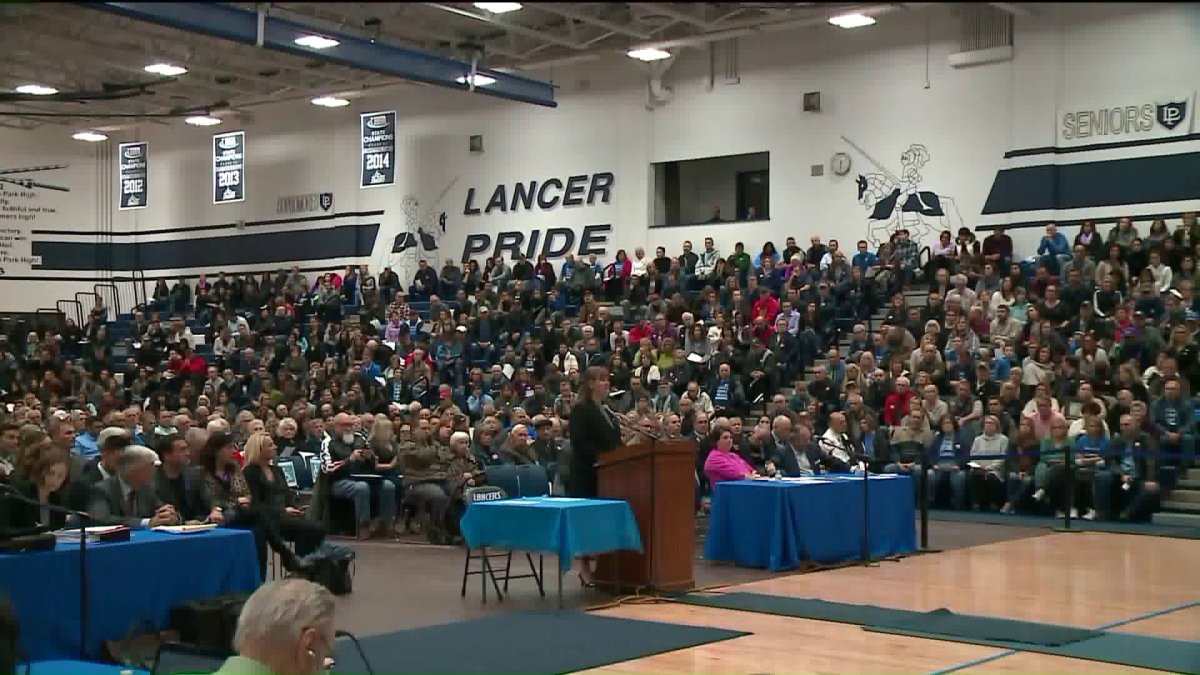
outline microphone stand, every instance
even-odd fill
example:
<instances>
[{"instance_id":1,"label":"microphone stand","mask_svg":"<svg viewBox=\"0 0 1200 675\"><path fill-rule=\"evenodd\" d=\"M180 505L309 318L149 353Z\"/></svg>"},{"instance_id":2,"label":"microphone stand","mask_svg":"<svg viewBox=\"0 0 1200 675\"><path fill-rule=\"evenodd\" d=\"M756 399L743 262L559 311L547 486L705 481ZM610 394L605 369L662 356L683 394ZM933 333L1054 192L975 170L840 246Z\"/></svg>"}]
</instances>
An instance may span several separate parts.
<instances>
[{"instance_id":1,"label":"microphone stand","mask_svg":"<svg viewBox=\"0 0 1200 675\"><path fill-rule=\"evenodd\" d=\"M368 674L369 675L374 675L374 671L361 646L357 638L351 633L341 629L335 631L335 638L344 638L350 640L354 646Z\"/></svg>"},{"instance_id":2,"label":"microphone stand","mask_svg":"<svg viewBox=\"0 0 1200 675\"><path fill-rule=\"evenodd\" d=\"M866 463L861 456L847 448L835 443L823 436L818 441L818 445L823 445L841 451L847 455L850 463L852 474L855 461L862 468L863 476L863 511L861 549L861 565L866 566L875 566L870 554L870 543L869 536L870 532L869 519L869 473Z\"/></svg>"},{"instance_id":3,"label":"microphone stand","mask_svg":"<svg viewBox=\"0 0 1200 675\"><path fill-rule=\"evenodd\" d=\"M87 513L44 502L24 496L9 485L5 484L0 490L0 499L5 498L77 518L80 535L79 561L80 565L79 579L80 583L80 659L86 661L88 656L87 651L87 633L89 602L87 563L87 535L86 531L87 523L92 517Z\"/></svg>"}]
</instances>

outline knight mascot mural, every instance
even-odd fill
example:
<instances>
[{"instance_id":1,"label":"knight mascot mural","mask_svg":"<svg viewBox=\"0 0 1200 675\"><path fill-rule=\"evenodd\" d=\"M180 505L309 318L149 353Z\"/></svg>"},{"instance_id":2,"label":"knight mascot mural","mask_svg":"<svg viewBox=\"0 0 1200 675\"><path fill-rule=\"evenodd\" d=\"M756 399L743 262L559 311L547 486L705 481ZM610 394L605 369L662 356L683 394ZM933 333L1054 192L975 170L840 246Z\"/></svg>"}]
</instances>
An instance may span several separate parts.
<instances>
[{"instance_id":1,"label":"knight mascot mural","mask_svg":"<svg viewBox=\"0 0 1200 675\"><path fill-rule=\"evenodd\" d=\"M386 255L386 263L404 280L410 279L416 273L419 261L424 261L436 269L440 269L439 259L441 244L447 228L447 214L439 208L454 184L453 180L443 191L432 207L423 211L416 196L410 194L403 197L401 204L403 223L393 238L390 250Z\"/></svg>"},{"instance_id":2,"label":"knight mascot mural","mask_svg":"<svg viewBox=\"0 0 1200 675\"><path fill-rule=\"evenodd\" d=\"M857 193L859 203L869 210L866 239L875 247L888 240L893 232L907 228L913 241L931 241L937 232L947 229L954 231L964 223L953 198L922 188L924 181L921 171L931 159L928 150L923 144L912 144L900 155L901 171L898 177L847 138L841 138L878 169L876 173L860 174L857 178Z\"/></svg>"}]
</instances>

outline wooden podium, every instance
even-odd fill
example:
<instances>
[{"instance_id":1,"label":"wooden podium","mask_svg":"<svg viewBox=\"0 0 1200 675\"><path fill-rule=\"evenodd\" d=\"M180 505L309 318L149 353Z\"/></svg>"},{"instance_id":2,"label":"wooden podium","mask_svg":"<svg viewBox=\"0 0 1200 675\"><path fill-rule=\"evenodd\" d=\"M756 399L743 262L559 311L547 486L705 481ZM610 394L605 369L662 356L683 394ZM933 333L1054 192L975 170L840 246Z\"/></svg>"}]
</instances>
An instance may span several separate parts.
<instances>
[{"instance_id":1,"label":"wooden podium","mask_svg":"<svg viewBox=\"0 0 1200 675\"><path fill-rule=\"evenodd\" d=\"M598 463L598 497L625 500L630 504L640 531L644 552L622 551L599 556L595 577L597 585L615 592L640 588L658 591L685 591L694 588L693 568L695 545L695 442L685 439L652 441L624 446L600 456Z\"/></svg>"}]
</instances>

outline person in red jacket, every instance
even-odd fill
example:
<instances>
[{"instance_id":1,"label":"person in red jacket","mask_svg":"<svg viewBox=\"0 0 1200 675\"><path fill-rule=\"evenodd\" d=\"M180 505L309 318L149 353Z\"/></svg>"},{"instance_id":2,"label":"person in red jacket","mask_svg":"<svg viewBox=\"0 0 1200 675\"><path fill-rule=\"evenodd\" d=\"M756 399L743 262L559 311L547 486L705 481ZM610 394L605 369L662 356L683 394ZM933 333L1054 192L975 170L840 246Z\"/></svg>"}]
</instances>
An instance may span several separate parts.
<instances>
[{"instance_id":1,"label":"person in red jacket","mask_svg":"<svg viewBox=\"0 0 1200 675\"><path fill-rule=\"evenodd\" d=\"M759 289L759 299L755 301L752 307L752 318L765 317L767 325L773 325L780 308L779 301L771 295L769 287L761 286Z\"/></svg>"},{"instance_id":2,"label":"person in red jacket","mask_svg":"<svg viewBox=\"0 0 1200 675\"><path fill-rule=\"evenodd\" d=\"M204 379L207 369L207 364L203 357L195 354L194 350L189 347L185 347L182 359L179 365L179 375L186 379L197 378Z\"/></svg>"},{"instance_id":3,"label":"person in red jacket","mask_svg":"<svg viewBox=\"0 0 1200 675\"><path fill-rule=\"evenodd\" d=\"M629 345L639 345L642 339L649 338L653 341L655 330L651 319L648 315L641 322L630 329L629 334Z\"/></svg>"},{"instance_id":4,"label":"person in red jacket","mask_svg":"<svg viewBox=\"0 0 1200 675\"><path fill-rule=\"evenodd\" d=\"M896 379L896 390L889 394L885 399L883 413L883 419L888 426L898 426L904 418L908 415L911 402L916 395L910 388L910 381L906 376L901 376Z\"/></svg>"}]
</instances>

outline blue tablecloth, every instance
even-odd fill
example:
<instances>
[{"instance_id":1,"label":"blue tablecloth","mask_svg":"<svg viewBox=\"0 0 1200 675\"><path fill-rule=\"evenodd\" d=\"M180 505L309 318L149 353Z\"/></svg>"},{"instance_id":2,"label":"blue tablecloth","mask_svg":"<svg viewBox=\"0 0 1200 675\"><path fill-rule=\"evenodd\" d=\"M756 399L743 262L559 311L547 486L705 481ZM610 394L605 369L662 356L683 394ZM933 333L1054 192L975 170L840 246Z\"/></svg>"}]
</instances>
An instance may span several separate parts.
<instances>
[{"instance_id":1,"label":"blue tablecloth","mask_svg":"<svg viewBox=\"0 0 1200 675\"><path fill-rule=\"evenodd\" d=\"M122 666L70 660L55 660L51 661L41 661L32 663L28 675L119 675L122 671L129 670L135 675L147 675L147 671L136 669L128 669ZM23 673L23 668L17 671Z\"/></svg>"},{"instance_id":2,"label":"blue tablecloth","mask_svg":"<svg viewBox=\"0 0 1200 675\"><path fill-rule=\"evenodd\" d=\"M860 557L862 552L863 478L848 476L827 476L811 482L765 481L744 480L718 483L714 486L710 521L705 547L705 558L776 571L795 568L800 560L811 560L823 563L839 562ZM871 476L869 490L869 547L872 558L916 550L915 509L911 477L899 475Z\"/></svg>"},{"instance_id":3,"label":"blue tablecloth","mask_svg":"<svg viewBox=\"0 0 1200 675\"><path fill-rule=\"evenodd\" d=\"M502 549L558 554L561 570L567 570L575 557L619 550L643 551L640 534L631 509L626 501L589 499L538 497L475 503L469 506L461 521L460 527L465 540L472 549L484 546Z\"/></svg>"},{"instance_id":4,"label":"blue tablecloth","mask_svg":"<svg viewBox=\"0 0 1200 675\"><path fill-rule=\"evenodd\" d=\"M124 638L137 621L147 621L158 627L166 627L169 610L179 603L236 591L254 591L260 584L253 534L245 530L217 529L194 534L174 535L151 531L134 531L129 542L88 544L87 551L89 595L88 657L97 658L101 641ZM60 542L56 550L0 555L0 588L9 596L19 616L21 648L31 661L78 658L80 626L79 545Z\"/></svg>"}]
</instances>

